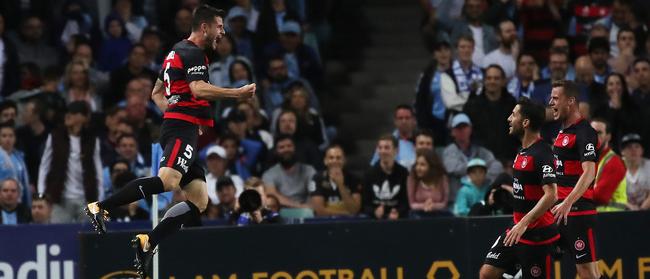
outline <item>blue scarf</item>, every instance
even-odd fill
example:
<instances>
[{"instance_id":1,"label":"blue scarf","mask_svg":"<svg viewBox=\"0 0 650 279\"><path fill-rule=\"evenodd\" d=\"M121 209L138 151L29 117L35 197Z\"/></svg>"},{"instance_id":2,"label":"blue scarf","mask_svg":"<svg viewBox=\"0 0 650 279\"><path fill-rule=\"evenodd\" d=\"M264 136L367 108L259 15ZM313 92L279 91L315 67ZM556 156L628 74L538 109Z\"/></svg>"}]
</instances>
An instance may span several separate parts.
<instances>
[{"instance_id":1,"label":"blue scarf","mask_svg":"<svg viewBox=\"0 0 650 279\"><path fill-rule=\"evenodd\" d=\"M483 74L481 69L473 63L468 72L465 72L462 68L458 60L454 60L452 67L454 73L458 88L458 93L465 92L471 92L472 88L472 84L476 84L476 89L480 88L482 84L483 78Z\"/></svg>"}]
</instances>

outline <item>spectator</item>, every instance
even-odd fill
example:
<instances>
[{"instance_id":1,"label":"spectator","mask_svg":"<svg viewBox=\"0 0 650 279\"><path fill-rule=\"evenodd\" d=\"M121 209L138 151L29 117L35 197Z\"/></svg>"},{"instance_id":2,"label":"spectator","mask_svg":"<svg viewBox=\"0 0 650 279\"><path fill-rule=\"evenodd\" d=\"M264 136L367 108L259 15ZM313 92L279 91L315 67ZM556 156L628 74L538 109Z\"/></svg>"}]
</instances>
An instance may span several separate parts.
<instances>
[{"instance_id":1,"label":"spectator","mask_svg":"<svg viewBox=\"0 0 650 279\"><path fill-rule=\"evenodd\" d=\"M142 76L147 77L153 81L157 78L157 74L147 68L146 50L140 43L133 46L130 52L127 63L111 72L110 77L110 83L111 85L110 92L103 97L103 104L105 108L111 107L125 98L125 90L129 81L136 77Z\"/></svg>"},{"instance_id":2,"label":"spectator","mask_svg":"<svg viewBox=\"0 0 650 279\"><path fill-rule=\"evenodd\" d=\"M264 47L275 41L279 38L280 28L284 25L286 21L293 21L299 18L298 14L292 9L288 7L285 0L276 0L272 1L263 1L257 24L255 33L257 34L257 41L255 45L258 47Z\"/></svg>"},{"instance_id":3,"label":"spectator","mask_svg":"<svg viewBox=\"0 0 650 279\"><path fill-rule=\"evenodd\" d=\"M454 24L451 33L451 37L452 41L457 43L461 36L472 36L475 43L473 45L474 49L472 57L472 60L474 64L480 65L485 55L498 47L497 39L497 35L493 27L482 22L482 16L485 12L487 6L485 0L466 0L463 11L464 18Z\"/></svg>"},{"instance_id":4,"label":"spectator","mask_svg":"<svg viewBox=\"0 0 650 279\"><path fill-rule=\"evenodd\" d=\"M77 101L69 104L68 109L65 115L64 126L53 130L47 140L45 149L39 169L38 192L46 194L52 198L53 206L53 223L78 222L87 218L81 209L88 202L102 199L103 195L100 152L99 142L85 127L89 119L90 109L86 102Z\"/></svg>"},{"instance_id":5,"label":"spectator","mask_svg":"<svg viewBox=\"0 0 650 279\"><path fill-rule=\"evenodd\" d=\"M415 163L415 147L414 145L416 125L415 117L412 107L402 104L395 108L393 118L395 129L392 134L398 141L397 151L397 155L395 159L399 164L408 169ZM376 164L380 159L377 149L370 163L371 166Z\"/></svg>"},{"instance_id":6,"label":"spectator","mask_svg":"<svg viewBox=\"0 0 650 279\"><path fill-rule=\"evenodd\" d=\"M117 159L118 155L116 151L117 142L120 137L125 134L133 134L132 127L126 122L127 114L125 108L113 107L106 111L104 122L105 129L100 137L101 141L101 156L103 165L108 165Z\"/></svg>"},{"instance_id":7,"label":"spectator","mask_svg":"<svg viewBox=\"0 0 650 279\"><path fill-rule=\"evenodd\" d=\"M443 23L439 19L437 14L437 10L435 8L430 10L430 11L422 21L420 27L420 34L424 43L426 49L430 50L434 49L436 45L443 43L448 44L451 40L447 31Z\"/></svg>"},{"instance_id":8,"label":"spectator","mask_svg":"<svg viewBox=\"0 0 650 279\"><path fill-rule=\"evenodd\" d=\"M435 134L435 142L439 144L443 144L447 142L446 135L448 134L447 127L447 110L442 98L442 85L447 83L447 87L453 88L453 79L445 72L450 69L451 61L451 47L447 42L442 42L434 45L433 56L431 61L421 74L417 84L415 102L414 107L416 115L417 124L420 129L430 129Z\"/></svg>"},{"instance_id":9,"label":"spectator","mask_svg":"<svg viewBox=\"0 0 650 279\"><path fill-rule=\"evenodd\" d=\"M240 206L231 214L229 223L234 225L241 226L261 224L281 223L281 219L279 214L264 207L263 202L263 197L256 189L247 189L240 196L237 202Z\"/></svg>"},{"instance_id":10,"label":"spectator","mask_svg":"<svg viewBox=\"0 0 650 279\"><path fill-rule=\"evenodd\" d=\"M231 110L226 121L227 134L228 133L235 136L239 142L239 144L242 148L244 166L252 173L258 173L259 168L259 164L263 162L263 157L266 153L266 146L261 139L253 139L248 137L247 133L248 129L246 116L242 111L236 110ZM247 179L248 177L241 177Z\"/></svg>"},{"instance_id":11,"label":"spectator","mask_svg":"<svg viewBox=\"0 0 650 279\"><path fill-rule=\"evenodd\" d=\"M247 28L248 14L242 7L235 6L229 10L226 20L227 28L234 42L234 47L237 51L237 54L246 57L250 61L254 61L254 48L255 34Z\"/></svg>"},{"instance_id":12,"label":"spectator","mask_svg":"<svg viewBox=\"0 0 650 279\"><path fill-rule=\"evenodd\" d=\"M635 60L636 59L635 50L637 43L634 32L633 30L627 27L624 27L619 30L617 37L617 45L619 50L618 55L611 57L608 62L612 68L614 72L623 73L628 73L630 68Z\"/></svg>"},{"instance_id":13,"label":"spectator","mask_svg":"<svg viewBox=\"0 0 650 279\"><path fill-rule=\"evenodd\" d=\"M571 65L570 56L570 44L568 38L563 36L557 36L552 40L551 47L549 53L549 64L541 70L541 78L546 79L556 80L563 79L572 81L575 80L575 68ZM560 56L556 56L560 53L566 53L566 60L564 63ZM551 58L555 56L557 58L554 60Z\"/></svg>"},{"instance_id":14,"label":"spectator","mask_svg":"<svg viewBox=\"0 0 650 279\"><path fill-rule=\"evenodd\" d=\"M113 11L113 15L118 17L124 22L125 30L128 35L128 37L133 43L140 41L143 30L148 24L147 20L144 16L134 15L133 10L133 5L132 0L118 0L114 2Z\"/></svg>"},{"instance_id":15,"label":"spectator","mask_svg":"<svg viewBox=\"0 0 650 279\"><path fill-rule=\"evenodd\" d=\"M292 86L288 91L283 107L283 110L291 110L295 112L297 117L296 138L300 140L304 138L312 142L318 146L319 150L324 150L329 144L329 139L326 134L324 122L320 114L315 108L311 107L310 96L305 87L301 86ZM272 123L276 123L282 109L277 109L274 111Z\"/></svg>"},{"instance_id":16,"label":"spectator","mask_svg":"<svg viewBox=\"0 0 650 279\"><path fill-rule=\"evenodd\" d=\"M12 225L29 223L31 220L31 216L28 205L20 202L20 187L17 181L11 178L7 178L0 182L0 225Z\"/></svg>"},{"instance_id":17,"label":"spectator","mask_svg":"<svg viewBox=\"0 0 650 279\"><path fill-rule=\"evenodd\" d=\"M607 63L609 59L610 48L609 44L605 38L596 37L590 40L588 46L589 56L593 64L595 73L594 74L594 81L601 84L605 84L605 79L612 71L611 67Z\"/></svg>"},{"instance_id":18,"label":"spectator","mask_svg":"<svg viewBox=\"0 0 650 279\"><path fill-rule=\"evenodd\" d=\"M377 143L376 151L379 157L379 161L366 171L363 183L363 213L375 219L385 219L394 220L407 217L409 207L406 186L408 174L408 170L396 162L398 143L396 138L389 134L380 137Z\"/></svg>"},{"instance_id":19,"label":"spectator","mask_svg":"<svg viewBox=\"0 0 650 279\"><path fill-rule=\"evenodd\" d=\"M13 36L12 38L13 44L16 48L20 64L27 63L35 63L40 69L44 69L49 66L53 66L57 64L59 59L56 50L48 45L44 36L44 27L43 20L36 15L32 14L23 18L18 36Z\"/></svg>"},{"instance_id":20,"label":"spectator","mask_svg":"<svg viewBox=\"0 0 650 279\"><path fill-rule=\"evenodd\" d=\"M192 18L192 9L185 7L180 7L176 12L174 17L174 21L173 32L165 37L169 38L168 43L165 49L172 49L173 45L182 40L188 38L191 30Z\"/></svg>"},{"instance_id":21,"label":"spectator","mask_svg":"<svg viewBox=\"0 0 650 279\"><path fill-rule=\"evenodd\" d=\"M579 55L583 55L587 54L588 44L588 36L598 20L610 12L612 1L596 1L588 0L586 1L572 1L567 4L566 10L569 14L570 18L568 21L568 34L572 39L572 50ZM608 44L606 37L604 42Z\"/></svg>"},{"instance_id":22,"label":"spectator","mask_svg":"<svg viewBox=\"0 0 650 279\"><path fill-rule=\"evenodd\" d=\"M605 118L611 126L612 136L610 146L617 152L620 146L619 141L623 135L634 132L638 132L643 126L640 122L639 115L641 115L640 109L634 102L630 96L625 78L622 74L616 73L611 73L606 79L605 85L607 94L603 103L600 107L595 109L594 117Z\"/></svg>"},{"instance_id":23,"label":"spectator","mask_svg":"<svg viewBox=\"0 0 650 279\"><path fill-rule=\"evenodd\" d=\"M533 55L529 53L521 53L517 58L517 67L515 76L509 81L507 88L508 92L517 100L522 97L531 98L535 88L535 81L539 80L539 67Z\"/></svg>"},{"instance_id":24,"label":"spectator","mask_svg":"<svg viewBox=\"0 0 650 279\"><path fill-rule=\"evenodd\" d=\"M112 220L119 222L129 222L139 220L149 220L149 213L142 208L138 206L138 201L124 205L120 206L114 209L110 212ZM137 178L132 172L126 170L126 171L116 174L113 179L112 183L116 191L120 191L127 183Z\"/></svg>"},{"instance_id":25,"label":"spectator","mask_svg":"<svg viewBox=\"0 0 650 279\"><path fill-rule=\"evenodd\" d=\"M140 42L145 49L146 53L146 61L147 59L146 67L150 70L156 73L160 71L162 66L161 64L163 60L164 56L163 49L162 50L163 42L162 35L158 27L154 26L149 26L143 30Z\"/></svg>"},{"instance_id":26,"label":"spectator","mask_svg":"<svg viewBox=\"0 0 650 279\"><path fill-rule=\"evenodd\" d=\"M240 141L237 136L227 133L219 139L218 144L223 147L226 151L227 167L231 175L237 175L243 179L247 179L251 177L251 173L246 166L245 162L246 158L241 152L240 145Z\"/></svg>"},{"instance_id":27,"label":"spectator","mask_svg":"<svg viewBox=\"0 0 650 279\"><path fill-rule=\"evenodd\" d=\"M461 111L470 94L478 91L483 81L483 73L479 66L473 63L471 57L474 50L474 39L470 36L461 36L457 42L457 59L452 63L452 67L447 72L454 82L453 84L449 83L442 83L441 86L442 99L445 105L448 110Z\"/></svg>"},{"instance_id":28,"label":"spectator","mask_svg":"<svg viewBox=\"0 0 650 279\"><path fill-rule=\"evenodd\" d=\"M532 54L536 61L542 61L547 60L549 48L549 41L552 41L554 37L560 33L563 25L561 15L555 1L542 1L537 0L533 1L526 1L518 2L518 9L517 13L520 20L520 26L522 30L522 45L525 46L526 50Z\"/></svg>"},{"instance_id":29,"label":"spectator","mask_svg":"<svg viewBox=\"0 0 650 279\"><path fill-rule=\"evenodd\" d=\"M64 95L66 98L68 103L76 101L83 101L88 103L92 111L95 112L101 111L102 105L101 95L96 94L95 89L91 83L89 76L89 70L88 66L80 61L73 61L66 66L66 70L64 78L64 86L65 90Z\"/></svg>"},{"instance_id":30,"label":"spectator","mask_svg":"<svg viewBox=\"0 0 650 279\"><path fill-rule=\"evenodd\" d=\"M206 164L207 171L206 180L208 195L212 204L216 205L220 203L219 195L217 195L217 189L215 188L222 178L228 178L236 190L235 196L239 196L244 189L244 184L242 178L235 174L230 174L230 172L227 168L227 157L226 150L222 147L218 145L213 145L207 149Z\"/></svg>"},{"instance_id":31,"label":"spectator","mask_svg":"<svg viewBox=\"0 0 650 279\"><path fill-rule=\"evenodd\" d=\"M148 176L150 175L150 168L145 162L145 160L138 150L138 143L136 137L132 134L124 134L119 137L117 141L116 151L118 155L118 158L125 159L128 163L130 173L131 172L138 178ZM109 172L108 168L105 168L104 173L104 179L108 181Z\"/></svg>"},{"instance_id":32,"label":"spectator","mask_svg":"<svg viewBox=\"0 0 650 279\"><path fill-rule=\"evenodd\" d=\"M444 166L437 154L432 150L422 149L418 149L415 163L407 180L407 189L411 213L411 216L421 217L434 216L443 216L448 214L447 209L449 190L448 180Z\"/></svg>"},{"instance_id":33,"label":"spectator","mask_svg":"<svg viewBox=\"0 0 650 279\"><path fill-rule=\"evenodd\" d=\"M230 65L228 76L229 80L229 84L234 87L238 87L242 85L251 83L256 81L252 68L251 62L242 57L237 57Z\"/></svg>"},{"instance_id":34,"label":"spectator","mask_svg":"<svg viewBox=\"0 0 650 279\"><path fill-rule=\"evenodd\" d=\"M293 81L289 78L286 63L282 57L275 57L268 60L267 77L262 83L262 99L267 115L272 115L273 111L281 106L284 100L283 90Z\"/></svg>"},{"instance_id":35,"label":"spectator","mask_svg":"<svg viewBox=\"0 0 650 279\"><path fill-rule=\"evenodd\" d=\"M141 93L135 93L127 95L126 105L125 109L127 113L127 121L133 128L135 133L134 134L140 142L139 149L144 157L146 164L150 164L151 152L151 143L153 138L158 138L154 135L158 134L160 127L154 124L148 114L147 106L148 101L144 100L140 94Z\"/></svg>"},{"instance_id":36,"label":"spectator","mask_svg":"<svg viewBox=\"0 0 650 279\"><path fill-rule=\"evenodd\" d=\"M424 130L419 130L415 135L415 147L416 151L422 149L434 150L434 135L432 134L430 130L422 129Z\"/></svg>"},{"instance_id":37,"label":"spectator","mask_svg":"<svg viewBox=\"0 0 650 279\"><path fill-rule=\"evenodd\" d=\"M6 24L4 15L0 14L0 54L3 58L0 62L0 97L5 97L16 91L19 85L19 81L18 72L11 70L18 68L19 59L16 47L14 46L12 41L6 35L5 31Z\"/></svg>"},{"instance_id":38,"label":"spectator","mask_svg":"<svg viewBox=\"0 0 650 279\"><path fill-rule=\"evenodd\" d=\"M628 203L628 207L632 210L646 210L650 209L650 160L643 157L644 153L644 149L641 144L642 138L637 134L626 134L621 141L621 152L627 168L626 177Z\"/></svg>"},{"instance_id":39,"label":"spectator","mask_svg":"<svg viewBox=\"0 0 650 279\"><path fill-rule=\"evenodd\" d=\"M52 204L50 200L45 195L41 194L36 194L36 193L32 196L31 215L32 219L31 224L50 224L52 216Z\"/></svg>"},{"instance_id":40,"label":"spectator","mask_svg":"<svg viewBox=\"0 0 650 279\"><path fill-rule=\"evenodd\" d=\"M322 84L322 79L323 71L320 60L316 52L309 46L302 42L302 32L300 24L294 21L285 21L279 29L280 33L278 42L272 43L265 47L265 56L268 60L273 57L283 57L287 67L288 76L294 79L303 78L309 81L311 85L320 88Z\"/></svg>"},{"instance_id":41,"label":"spectator","mask_svg":"<svg viewBox=\"0 0 650 279\"><path fill-rule=\"evenodd\" d=\"M32 98L24 104L22 113L21 115L23 126L16 129L16 148L24 152L24 158L29 177L29 181L34 182L38 180L38 169L39 165L48 135L51 129L45 125L44 121L46 109L43 104L38 98Z\"/></svg>"},{"instance_id":42,"label":"spectator","mask_svg":"<svg viewBox=\"0 0 650 279\"><path fill-rule=\"evenodd\" d=\"M593 199L596 204L599 211L621 211L626 209L627 203L626 182L625 177L626 169L624 163L618 155L610 148L609 144L611 137L611 132L609 123L603 119L595 118L591 121L591 125L598 134L598 141L600 144L598 152L600 156L595 177Z\"/></svg>"},{"instance_id":43,"label":"spectator","mask_svg":"<svg viewBox=\"0 0 650 279\"><path fill-rule=\"evenodd\" d=\"M359 212L361 205L361 194L362 190L360 181L345 169L346 158L344 150L339 146L335 145L327 148L324 160L325 170L316 173L312 179L308 187L310 199L310 204L317 216L328 216L355 215Z\"/></svg>"},{"instance_id":44,"label":"spectator","mask_svg":"<svg viewBox=\"0 0 650 279\"><path fill-rule=\"evenodd\" d=\"M246 116L247 127L248 129L247 133L247 137L263 142L269 150L273 148L273 136L264 128L268 126L268 119L263 110L259 109L259 104L255 98L247 100L239 101L235 109L243 112Z\"/></svg>"},{"instance_id":45,"label":"spectator","mask_svg":"<svg viewBox=\"0 0 650 279\"><path fill-rule=\"evenodd\" d=\"M466 114L458 114L452 118L451 125L452 130L451 134L454 141L445 148L442 156L444 165L449 177L449 186L450 190L449 201L451 202L455 201L456 194L461 186L461 178L466 175L468 161L473 158L477 158L481 159L485 162L487 169L486 181L493 181L503 170L502 164L496 159L491 151L471 141L472 129L472 123Z\"/></svg>"},{"instance_id":46,"label":"spectator","mask_svg":"<svg viewBox=\"0 0 650 279\"><path fill-rule=\"evenodd\" d=\"M14 125L12 122L7 122L0 124L0 181L11 178L12 179L19 183L19 189L22 191L18 194L20 198L19 202L23 204L28 208L31 206L31 198L32 192L31 185L29 181L29 175L27 171L27 167L24 160L24 153L15 148L16 142L16 133Z\"/></svg>"},{"instance_id":47,"label":"spectator","mask_svg":"<svg viewBox=\"0 0 650 279\"><path fill-rule=\"evenodd\" d=\"M227 177L223 177L216 182L216 194L218 197L218 202L215 206L217 210L217 218L224 220L229 220L233 212L236 208L237 196L237 189L234 185L233 181Z\"/></svg>"},{"instance_id":48,"label":"spectator","mask_svg":"<svg viewBox=\"0 0 650 279\"><path fill-rule=\"evenodd\" d=\"M316 172L312 166L297 161L295 145L294 140L289 136L281 135L275 139L275 152L279 162L263 173L262 178L266 186L266 191L270 194L276 196L282 206L291 207L307 207L308 185L312 178Z\"/></svg>"},{"instance_id":49,"label":"spectator","mask_svg":"<svg viewBox=\"0 0 650 279\"><path fill-rule=\"evenodd\" d=\"M318 169L322 169L322 155L316 144L308 138L304 137L300 138L296 136L298 132L298 117L296 112L291 110L284 110L279 114L277 124L277 130L275 133L276 137L280 135L288 135L294 138L297 160L315 167Z\"/></svg>"},{"instance_id":50,"label":"spectator","mask_svg":"<svg viewBox=\"0 0 650 279\"><path fill-rule=\"evenodd\" d=\"M111 72L120 67L128 57L128 54L132 46L132 44L128 37L125 25L121 18L115 15L107 17L104 24L104 28L106 33L106 37L102 43L99 56L99 65L101 70L107 72Z\"/></svg>"},{"instance_id":51,"label":"spectator","mask_svg":"<svg viewBox=\"0 0 650 279\"><path fill-rule=\"evenodd\" d=\"M486 55L482 61L482 68L486 68L490 65L495 64L499 65L505 72L507 80L511 79L515 74L516 67L515 63L515 59L518 55L520 45L518 43L516 27L513 21L506 20L499 23L499 47Z\"/></svg>"},{"instance_id":52,"label":"spectator","mask_svg":"<svg viewBox=\"0 0 650 279\"><path fill-rule=\"evenodd\" d=\"M74 49L75 42L75 38L82 38L86 39L90 38L93 21L92 17L87 11L82 1L68 1L64 4L63 11L62 27L60 31L60 44L67 47L69 52ZM72 49L67 46L73 45Z\"/></svg>"},{"instance_id":53,"label":"spectator","mask_svg":"<svg viewBox=\"0 0 650 279\"><path fill-rule=\"evenodd\" d=\"M486 161L476 158L471 160L467 164L467 176L463 178L461 182L463 186L458 192L454 206L454 214L461 216L467 216L473 206L479 203L483 202L488 190L490 189L488 180L486 179L487 169Z\"/></svg>"},{"instance_id":54,"label":"spectator","mask_svg":"<svg viewBox=\"0 0 650 279\"><path fill-rule=\"evenodd\" d=\"M609 33L608 39L610 46L610 55L616 57L614 56L618 56L620 50L617 45L617 37L620 29L624 26L628 25L628 20L629 16L632 12L632 1L628 0L614 0L612 4L612 9L610 13L605 17L599 20L596 24L600 24L607 28L610 32Z\"/></svg>"},{"instance_id":55,"label":"spectator","mask_svg":"<svg viewBox=\"0 0 650 279\"><path fill-rule=\"evenodd\" d=\"M494 64L487 67L485 71L484 90L482 94L470 98L464 107L464 111L469 117L474 125L473 134L475 139L494 153L495 157L506 165L512 165L504 162L510 161L515 157L517 143L517 139L508 134L509 126L507 119L516 104L516 100L506 91L506 78L505 73L500 66Z\"/></svg>"},{"instance_id":56,"label":"spectator","mask_svg":"<svg viewBox=\"0 0 650 279\"><path fill-rule=\"evenodd\" d=\"M88 68L88 74L92 84L96 87L101 96L107 90L108 82L109 77L108 77L107 73L100 71L99 66L94 59L94 52L92 47L89 42L83 41L76 44L72 56L71 61L80 61L84 63ZM44 72L44 79L46 79L47 69Z\"/></svg>"},{"instance_id":57,"label":"spectator","mask_svg":"<svg viewBox=\"0 0 650 279\"><path fill-rule=\"evenodd\" d=\"M66 106L66 102L58 88L61 76L60 72L54 68L49 68L45 70L43 78L43 83L39 88L32 90L23 90L16 92L9 97L9 100L16 101L26 100L30 98L34 98L40 100L43 104L44 109L43 116L44 116L43 120L46 126L50 129L63 121L63 112ZM4 110L1 103L0 106L0 113ZM0 114L0 122L1 122L2 115Z\"/></svg>"},{"instance_id":58,"label":"spectator","mask_svg":"<svg viewBox=\"0 0 650 279\"><path fill-rule=\"evenodd\" d=\"M231 8L231 10L236 8L237 7L241 7L247 15L247 20L246 27L249 31L254 32L256 32L258 21L260 14L260 13L253 4L251 0L236 0L235 3L236 3L236 7Z\"/></svg>"},{"instance_id":59,"label":"spectator","mask_svg":"<svg viewBox=\"0 0 650 279\"><path fill-rule=\"evenodd\" d=\"M229 83L229 72L230 66L235 60L235 56L236 52L234 48L234 42L232 38L229 34L226 34L219 42L216 49L217 59L213 59L209 67L209 77L211 84L223 87L233 87L233 85Z\"/></svg>"},{"instance_id":60,"label":"spectator","mask_svg":"<svg viewBox=\"0 0 650 279\"><path fill-rule=\"evenodd\" d=\"M6 101L0 102L0 123L5 123L12 122L13 125L17 119L17 105L14 101L8 100Z\"/></svg>"},{"instance_id":61,"label":"spectator","mask_svg":"<svg viewBox=\"0 0 650 279\"><path fill-rule=\"evenodd\" d=\"M607 98L604 85L595 81L595 68L589 56L581 56L575 61L576 77L576 82L585 87L588 93L588 105L583 105L581 113L587 119L591 118L595 109L604 105Z\"/></svg>"},{"instance_id":62,"label":"spectator","mask_svg":"<svg viewBox=\"0 0 650 279\"><path fill-rule=\"evenodd\" d=\"M633 68L634 78L638 84L638 87L631 93L632 99L637 106L641 109L641 115L636 116L641 118L641 123L650 123L650 60L647 58L638 58L633 64ZM650 149L650 127L647 125L642 125L646 131L642 131L644 138L643 147Z\"/></svg>"}]
</instances>

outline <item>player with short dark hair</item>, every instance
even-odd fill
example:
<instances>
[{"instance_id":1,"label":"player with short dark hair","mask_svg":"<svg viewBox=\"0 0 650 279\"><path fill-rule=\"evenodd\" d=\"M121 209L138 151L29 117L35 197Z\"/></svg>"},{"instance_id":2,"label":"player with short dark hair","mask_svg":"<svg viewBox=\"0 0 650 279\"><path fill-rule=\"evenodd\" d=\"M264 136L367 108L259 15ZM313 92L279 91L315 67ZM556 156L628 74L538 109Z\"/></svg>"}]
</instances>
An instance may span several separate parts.
<instances>
[{"instance_id":1,"label":"player with short dark hair","mask_svg":"<svg viewBox=\"0 0 650 279\"><path fill-rule=\"evenodd\" d=\"M575 83L570 81L554 82L549 104L551 108L553 119L560 122L562 126L553 144L553 153L555 157L559 203L551 210L559 226L559 230L562 237L561 242L572 255L576 263L577 272L581 278L599 278L600 274L597 264L597 258L595 249L594 228L597 214L593 200L593 188L598 158L598 142L597 133L581 115L579 111L578 102L579 90Z\"/></svg>"},{"instance_id":2,"label":"player with short dark hair","mask_svg":"<svg viewBox=\"0 0 650 279\"><path fill-rule=\"evenodd\" d=\"M516 264L521 265L523 278L549 278L551 267L551 245L560 238L550 210L557 198L556 176L553 165L552 151L549 145L543 142L539 132L545 118L545 108L531 102L526 98L522 98L515 107L508 119L510 125L509 134L520 137L522 143L522 147L515 158L513 169L513 191L514 201L513 208L514 226L499 236L487 255L483 266L480 271L480 278L501 278L505 271L514 269Z\"/></svg>"},{"instance_id":3,"label":"player with short dark hair","mask_svg":"<svg viewBox=\"0 0 650 279\"><path fill-rule=\"evenodd\" d=\"M178 204L169 209L157 227L148 234L138 234L131 243L136 251L135 266L140 276L145 279L148 262L153 250L160 241L183 227L200 224L200 214L207 207L208 197L204 171L196 160L197 154L196 146L198 137L201 132L200 126L213 126L209 101L225 98L249 98L253 96L256 88L255 84L250 84L237 88L220 88L209 83L208 60L205 53L206 49L216 49L218 43L225 35L223 20L225 16L223 11L207 5L201 5L193 12L192 31L188 38L177 43L165 58L157 81L152 92L152 99L164 114L161 130L160 143L164 150L157 176L141 178L131 181L118 192L105 200L88 204L85 210L96 230L101 234L106 232L105 221L108 217L108 213L119 206L159 193L180 189L184 191L187 201Z\"/></svg>"}]
</instances>

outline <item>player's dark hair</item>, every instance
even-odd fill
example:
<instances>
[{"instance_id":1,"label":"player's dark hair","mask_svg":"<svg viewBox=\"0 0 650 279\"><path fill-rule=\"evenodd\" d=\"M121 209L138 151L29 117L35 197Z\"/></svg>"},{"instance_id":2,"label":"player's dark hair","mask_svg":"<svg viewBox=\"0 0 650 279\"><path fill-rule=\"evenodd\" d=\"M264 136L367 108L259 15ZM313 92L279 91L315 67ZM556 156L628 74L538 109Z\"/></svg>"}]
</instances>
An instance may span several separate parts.
<instances>
[{"instance_id":1,"label":"player's dark hair","mask_svg":"<svg viewBox=\"0 0 650 279\"><path fill-rule=\"evenodd\" d=\"M536 132L540 130L544 122L545 118L545 108L541 105L534 103L528 98L524 97L519 99L518 103L519 107L519 111L523 119L529 119L529 129Z\"/></svg>"},{"instance_id":2,"label":"player's dark hair","mask_svg":"<svg viewBox=\"0 0 650 279\"><path fill-rule=\"evenodd\" d=\"M576 83L572 81L566 80L557 80L559 81L554 81L552 84L552 88L556 88L559 87L563 88L563 94L568 97L571 98L575 98L577 102L577 100L580 93L580 89Z\"/></svg>"},{"instance_id":3,"label":"player's dark hair","mask_svg":"<svg viewBox=\"0 0 650 279\"><path fill-rule=\"evenodd\" d=\"M398 141L393 135L389 134L384 134L380 136L377 142L380 143L378 142L385 141L390 141L394 148L398 148Z\"/></svg>"},{"instance_id":4,"label":"player's dark hair","mask_svg":"<svg viewBox=\"0 0 650 279\"><path fill-rule=\"evenodd\" d=\"M595 117L591 119L591 122L599 122L604 124L606 128L605 127L605 131L607 134L611 134L612 132L611 126L609 121L606 119L602 117Z\"/></svg>"},{"instance_id":5,"label":"player's dark hair","mask_svg":"<svg viewBox=\"0 0 650 279\"><path fill-rule=\"evenodd\" d=\"M213 21L214 17L218 17L225 18L226 15L224 11L205 4L199 6L195 9L193 13L192 24L192 31L196 31L202 23L208 23Z\"/></svg>"}]
</instances>

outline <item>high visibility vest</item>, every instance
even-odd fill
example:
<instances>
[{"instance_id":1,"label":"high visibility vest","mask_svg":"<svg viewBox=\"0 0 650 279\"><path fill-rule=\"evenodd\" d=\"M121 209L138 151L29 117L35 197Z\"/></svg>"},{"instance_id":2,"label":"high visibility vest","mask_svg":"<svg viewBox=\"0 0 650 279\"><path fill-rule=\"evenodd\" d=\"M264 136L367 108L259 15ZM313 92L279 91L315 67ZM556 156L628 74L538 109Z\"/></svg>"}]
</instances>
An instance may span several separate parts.
<instances>
[{"instance_id":1,"label":"high visibility vest","mask_svg":"<svg viewBox=\"0 0 650 279\"><path fill-rule=\"evenodd\" d=\"M597 209L599 212L603 212L622 211L626 210L627 197L626 186L626 181L625 176L619 183L617 188L613 193L611 198L608 204L603 206L598 206ZM603 160L601 160L597 168L596 181L600 178L604 167L612 157L616 155L611 149L605 154Z\"/></svg>"}]
</instances>

